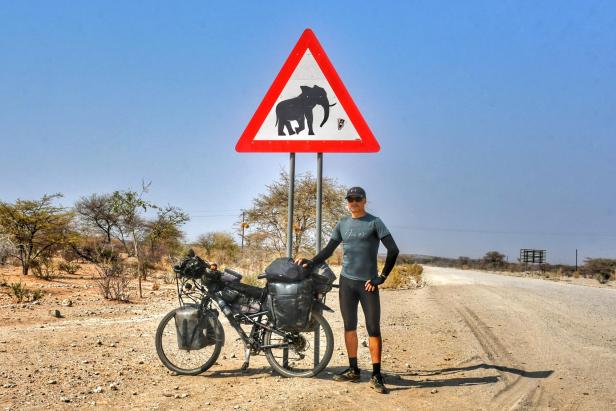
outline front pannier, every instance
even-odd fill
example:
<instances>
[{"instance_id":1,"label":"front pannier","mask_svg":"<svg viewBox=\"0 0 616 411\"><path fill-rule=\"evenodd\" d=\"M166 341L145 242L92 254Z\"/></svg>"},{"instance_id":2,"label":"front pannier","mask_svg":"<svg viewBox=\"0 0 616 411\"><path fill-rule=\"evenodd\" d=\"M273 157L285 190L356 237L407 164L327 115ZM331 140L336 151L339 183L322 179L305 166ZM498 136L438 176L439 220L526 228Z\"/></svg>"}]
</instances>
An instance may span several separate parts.
<instances>
[{"instance_id":1,"label":"front pannier","mask_svg":"<svg viewBox=\"0 0 616 411\"><path fill-rule=\"evenodd\" d=\"M186 305L176 311L175 318L178 348L182 350L198 350L215 343L215 334L213 322L209 316L203 315L201 311L197 306L191 305Z\"/></svg>"},{"instance_id":2,"label":"front pannier","mask_svg":"<svg viewBox=\"0 0 616 411\"><path fill-rule=\"evenodd\" d=\"M289 258L278 258L271 263L265 270L263 277L267 279L270 282L282 282L291 283L304 280L309 275L308 270L305 269L300 265L294 263L293 259Z\"/></svg>"},{"instance_id":3,"label":"front pannier","mask_svg":"<svg viewBox=\"0 0 616 411\"><path fill-rule=\"evenodd\" d=\"M268 302L274 321L276 327L285 331L296 332L304 331L309 323L310 315L312 307L313 291L312 279L306 279L301 281L293 283L268 283Z\"/></svg>"}]
</instances>

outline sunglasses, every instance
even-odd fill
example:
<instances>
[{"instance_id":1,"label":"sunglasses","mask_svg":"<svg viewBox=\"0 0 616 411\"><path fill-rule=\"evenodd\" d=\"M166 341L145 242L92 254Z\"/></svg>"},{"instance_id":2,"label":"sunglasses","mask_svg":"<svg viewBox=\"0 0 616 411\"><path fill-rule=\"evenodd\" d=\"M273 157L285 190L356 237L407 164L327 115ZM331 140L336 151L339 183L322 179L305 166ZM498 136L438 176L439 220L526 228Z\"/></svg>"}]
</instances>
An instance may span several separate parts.
<instances>
[{"instance_id":1,"label":"sunglasses","mask_svg":"<svg viewBox=\"0 0 616 411\"><path fill-rule=\"evenodd\" d=\"M348 197L347 200L349 203L354 202L360 202L364 199L361 197Z\"/></svg>"}]
</instances>

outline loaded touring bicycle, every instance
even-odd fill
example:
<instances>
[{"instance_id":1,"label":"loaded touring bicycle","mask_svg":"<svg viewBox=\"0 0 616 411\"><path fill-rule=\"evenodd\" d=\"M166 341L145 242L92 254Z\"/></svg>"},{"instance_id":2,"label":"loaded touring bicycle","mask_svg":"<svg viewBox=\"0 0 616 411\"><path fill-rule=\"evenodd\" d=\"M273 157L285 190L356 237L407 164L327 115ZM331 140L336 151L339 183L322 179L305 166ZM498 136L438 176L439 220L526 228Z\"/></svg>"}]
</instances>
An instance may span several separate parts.
<instances>
[{"instance_id":1,"label":"loaded touring bicycle","mask_svg":"<svg viewBox=\"0 0 616 411\"><path fill-rule=\"evenodd\" d=\"M285 377L313 377L323 370L330 361L333 350L333 334L329 324L323 315L323 311L333 312L325 303L325 295L334 285L335 275L327 265L321 264L308 271L287 258L275 259L259 277L267 279L267 285L263 288L241 283L241 275L229 269L219 271L216 265L206 262L190 250L188 254L174 269L180 307L169 312L161 321L156 331L155 344L159 358L167 368L181 375L196 375L204 372L214 365L224 344L225 334L220 319L222 314L244 343L244 362L241 369L247 371L251 355L263 354L274 370Z\"/></svg>"}]
</instances>

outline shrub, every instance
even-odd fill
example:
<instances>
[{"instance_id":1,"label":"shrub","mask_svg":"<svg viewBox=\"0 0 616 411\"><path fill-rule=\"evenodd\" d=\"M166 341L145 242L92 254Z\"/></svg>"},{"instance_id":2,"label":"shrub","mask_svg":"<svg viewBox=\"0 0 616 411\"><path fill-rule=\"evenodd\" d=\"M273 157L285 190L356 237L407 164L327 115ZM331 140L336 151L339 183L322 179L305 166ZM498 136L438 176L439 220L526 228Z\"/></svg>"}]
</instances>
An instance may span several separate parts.
<instances>
[{"instance_id":1,"label":"shrub","mask_svg":"<svg viewBox=\"0 0 616 411\"><path fill-rule=\"evenodd\" d=\"M602 284L604 284L616 277L616 259L596 258L598 259L586 259L584 265L581 269L584 276L594 278Z\"/></svg>"},{"instance_id":2,"label":"shrub","mask_svg":"<svg viewBox=\"0 0 616 411\"><path fill-rule=\"evenodd\" d=\"M49 281L53 280L57 275L54 264L51 258L43 257L32 261L31 268L35 276L44 280Z\"/></svg>"},{"instance_id":3,"label":"shrub","mask_svg":"<svg viewBox=\"0 0 616 411\"><path fill-rule=\"evenodd\" d=\"M39 300L43 297L44 293L44 291L40 289L36 290L35 290L29 293L29 296L31 301L35 301Z\"/></svg>"},{"instance_id":4,"label":"shrub","mask_svg":"<svg viewBox=\"0 0 616 411\"><path fill-rule=\"evenodd\" d=\"M58 269L68 275L74 275L79 271L80 267L80 265L76 263L67 261L63 261L58 264Z\"/></svg>"},{"instance_id":5,"label":"shrub","mask_svg":"<svg viewBox=\"0 0 616 411\"><path fill-rule=\"evenodd\" d=\"M19 282L10 284L11 293L12 293L18 303L24 302L22 301L26 298L27 298L28 293L28 289L26 288L25 284L20 281Z\"/></svg>"},{"instance_id":6,"label":"shrub","mask_svg":"<svg viewBox=\"0 0 616 411\"><path fill-rule=\"evenodd\" d=\"M155 291L159 290L160 289L160 285L159 285L158 281L155 280L152 285L152 290Z\"/></svg>"},{"instance_id":7,"label":"shrub","mask_svg":"<svg viewBox=\"0 0 616 411\"><path fill-rule=\"evenodd\" d=\"M129 271L123 263L117 260L102 260L95 265L99 274L95 280L102 295L105 299L128 302L130 297L129 288L130 283L132 280Z\"/></svg>"},{"instance_id":8,"label":"shrub","mask_svg":"<svg viewBox=\"0 0 616 411\"><path fill-rule=\"evenodd\" d=\"M384 284L379 287L384 288L417 288L423 286L424 283L422 278L423 268L420 264L399 264L392 270Z\"/></svg>"},{"instance_id":9,"label":"shrub","mask_svg":"<svg viewBox=\"0 0 616 411\"><path fill-rule=\"evenodd\" d=\"M21 303L25 300L30 301L36 301L41 299L44 294L43 290L31 290L26 287L26 284L19 281L20 282L10 284L10 293L12 293L17 303Z\"/></svg>"}]
</instances>

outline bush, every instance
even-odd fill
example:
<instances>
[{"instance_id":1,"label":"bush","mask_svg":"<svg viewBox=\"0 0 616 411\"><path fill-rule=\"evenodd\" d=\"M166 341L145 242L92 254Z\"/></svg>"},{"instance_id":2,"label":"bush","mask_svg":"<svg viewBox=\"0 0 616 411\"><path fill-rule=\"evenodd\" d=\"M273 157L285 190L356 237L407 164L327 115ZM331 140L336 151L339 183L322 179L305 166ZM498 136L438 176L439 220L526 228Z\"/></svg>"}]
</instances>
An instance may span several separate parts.
<instances>
[{"instance_id":1,"label":"bush","mask_svg":"<svg viewBox=\"0 0 616 411\"><path fill-rule=\"evenodd\" d=\"M31 268L35 276L44 280L49 281L53 280L57 275L54 264L51 258L40 258L32 261Z\"/></svg>"},{"instance_id":2,"label":"bush","mask_svg":"<svg viewBox=\"0 0 616 411\"><path fill-rule=\"evenodd\" d=\"M15 255L17 251L13 243L10 239L8 235L4 234L0 234L0 264L5 264L7 260L11 255Z\"/></svg>"},{"instance_id":3,"label":"bush","mask_svg":"<svg viewBox=\"0 0 616 411\"><path fill-rule=\"evenodd\" d=\"M418 264L400 264L395 266L385 282L379 287L384 288L391 288L395 289L400 288L418 288L423 286L424 284L422 277L423 267Z\"/></svg>"},{"instance_id":4,"label":"bush","mask_svg":"<svg viewBox=\"0 0 616 411\"><path fill-rule=\"evenodd\" d=\"M95 280L98 286L102 296L106 299L119 301L128 302L130 297L129 286L132 280L130 275L125 265L121 262L117 260L104 260L97 263L96 265L99 276Z\"/></svg>"},{"instance_id":5,"label":"bush","mask_svg":"<svg viewBox=\"0 0 616 411\"><path fill-rule=\"evenodd\" d=\"M11 292L15 298L17 303L21 303L25 300L33 301L40 300L44 294L44 293L41 289L32 291L28 289L25 284L20 281L19 282L10 284L10 288Z\"/></svg>"},{"instance_id":6,"label":"bush","mask_svg":"<svg viewBox=\"0 0 616 411\"><path fill-rule=\"evenodd\" d=\"M44 293L43 290L39 289L40 290L35 290L31 292L30 292L29 296L31 301L35 301L39 300L43 297Z\"/></svg>"},{"instance_id":7,"label":"bush","mask_svg":"<svg viewBox=\"0 0 616 411\"><path fill-rule=\"evenodd\" d=\"M154 291L158 291L160 289L160 285L159 285L158 281L155 280L152 285L152 290Z\"/></svg>"},{"instance_id":8,"label":"bush","mask_svg":"<svg viewBox=\"0 0 616 411\"><path fill-rule=\"evenodd\" d=\"M25 284L20 281L19 282L10 284L11 293L12 293L18 303L20 303L26 298L28 294L28 290L25 285Z\"/></svg>"},{"instance_id":9,"label":"bush","mask_svg":"<svg viewBox=\"0 0 616 411\"><path fill-rule=\"evenodd\" d=\"M616 276L616 259L596 258L598 259L586 259L584 265L581 269L582 273L585 277L589 277L594 278L602 284L604 284L611 280L614 280Z\"/></svg>"},{"instance_id":10,"label":"bush","mask_svg":"<svg viewBox=\"0 0 616 411\"><path fill-rule=\"evenodd\" d=\"M58 264L58 269L68 275L74 275L79 271L80 267L80 265L76 263L67 261L63 261Z\"/></svg>"}]
</instances>

